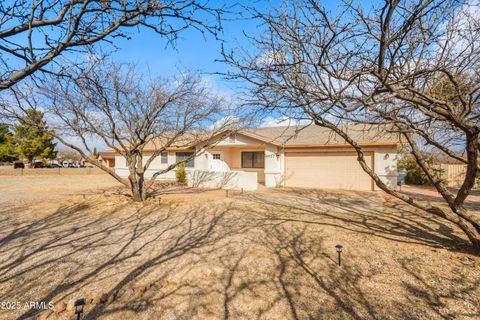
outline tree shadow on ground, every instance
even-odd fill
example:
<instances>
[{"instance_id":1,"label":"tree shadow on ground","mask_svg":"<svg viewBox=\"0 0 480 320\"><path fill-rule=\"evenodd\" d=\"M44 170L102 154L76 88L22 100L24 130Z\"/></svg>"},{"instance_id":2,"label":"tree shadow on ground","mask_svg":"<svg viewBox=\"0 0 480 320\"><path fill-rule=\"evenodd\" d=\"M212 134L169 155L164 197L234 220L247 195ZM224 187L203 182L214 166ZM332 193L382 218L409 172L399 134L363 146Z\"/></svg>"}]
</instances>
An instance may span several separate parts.
<instances>
[{"instance_id":1,"label":"tree shadow on ground","mask_svg":"<svg viewBox=\"0 0 480 320\"><path fill-rule=\"evenodd\" d=\"M378 193L373 192L337 191L313 190L309 189L278 189L275 197L252 193L245 196L248 201L252 201L266 207L259 210L259 215L270 221L295 221L313 224L319 224L333 226L348 231L352 231L399 242L425 245L435 248L448 248L449 250L473 254L469 242L461 234L459 229L455 232L457 228L449 222L430 214L420 211L400 202L385 202ZM263 215L269 207L275 207L281 216L273 209L269 215Z\"/></svg>"},{"instance_id":2,"label":"tree shadow on ground","mask_svg":"<svg viewBox=\"0 0 480 320\"><path fill-rule=\"evenodd\" d=\"M227 208L212 208L203 212L194 210L176 210L175 206L169 206L160 211L155 209L142 207L136 209L117 207L108 212L91 215L91 211L101 209L89 204L82 203L64 206L49 215L33 221L5 228L0 236L2 258L0 265L0 285L5 285L0 295L3 300L13 297L24 297L26 292L43 291L43 295L33 297L38 301L55 301L65 299L73 290L77 291L95 281L108 281L117 278L115 286L111 287L110 292L115 292L127 286L150 270L167 261L218 240L215 234L216 225L222 218ZM30 310L19 316L19 319L27 319L37 314L39 310ZM13 284L21 278L30 278L21 286ZM121 278L113 271L119 267ZM91 311L95 313L101 312L100 307ZM121 212L124 208L131 213ZM42 279L52 277L46 282ZM47 286L49 290L41 290Z\"/></svg>"},{"instance_id":3,"label":"tree shadow on ground","mask_svg":"<svg viewBox=\"0 0 480 320\"><path fill-rule=\"evenodd\" d=\"M110 208L93 201L65 205L47 214L32 217L33 208L19 207L16 220L0 223L0 299L5 300L59 301L105 293L117 296L117 300L86 306L84 319L399 319L461 317L474 319L479 314L478 302L480 272L473 268L460 268L447 261L430 260L438 248L461 251L466 241L455 233L452 227L427 215L423 216L395 203L385 203L374 193L353 193L282 189L267 193L247 193L232 199L195 205L118 205ZM39 314L39 310L19 310L5 318L29 319ZM334 246L337 242L346 246L342 267L338 266ZM149 284L149 289L139 294L126 295L130 287ZM431 253L428 257L421 256L425 252Z\"/></svg>"},{"instance_id":4,"label":"tree shadow on ground","mask_svg":"<svg viewBox=\"0 0 480 320\"><path fill-rule=\"evenodd\" d=\"M405 189L401 192L411 197L420 201L425 201L433 203L442 204L446 206L446 202L438 191L434 187L430 186L410 186L410 189ZM468 210L475 211L480 213L480 189L473 189L467 198L464 203L464 207ZM452 194L456 195L458 192L458 188L449 187L448 189Z\"/></svg>"}]
</instances>

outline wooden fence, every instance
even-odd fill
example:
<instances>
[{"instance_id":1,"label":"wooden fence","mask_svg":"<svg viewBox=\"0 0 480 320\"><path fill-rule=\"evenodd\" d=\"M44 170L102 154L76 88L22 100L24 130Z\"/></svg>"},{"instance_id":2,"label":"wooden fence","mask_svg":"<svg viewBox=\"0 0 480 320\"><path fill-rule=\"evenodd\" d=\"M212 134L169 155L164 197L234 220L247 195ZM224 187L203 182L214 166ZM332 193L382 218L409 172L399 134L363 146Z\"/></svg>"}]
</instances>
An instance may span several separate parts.
<instances>
[{"instance_id":1,"label":"wooden fence","mask_svg":"<svg viewBox=\"0 0 480 320\"><path fill-rule=\"evenodd\" d=\"M447 181L447 185L450 187L460 187L463 182L465 178L466 171L466 167L468 167L464 164L441 164L440 167L442 171L443 178ZM480 181L478 178L477 181L476 185L478 186L480 185Z\"/></svg>"}]
</instances>

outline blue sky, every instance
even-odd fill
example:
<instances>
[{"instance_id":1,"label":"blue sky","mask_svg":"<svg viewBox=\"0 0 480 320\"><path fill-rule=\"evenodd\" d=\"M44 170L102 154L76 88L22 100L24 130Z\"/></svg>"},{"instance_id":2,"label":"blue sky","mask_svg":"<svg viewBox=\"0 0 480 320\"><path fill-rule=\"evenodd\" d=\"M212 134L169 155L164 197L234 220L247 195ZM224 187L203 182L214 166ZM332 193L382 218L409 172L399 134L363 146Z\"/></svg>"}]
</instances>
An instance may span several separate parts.
<instances>
[{"instance_id":1,"label":"blue sky","mask_svg":"<svg viewBox=\"0 0 480 320\"><path fill-rule=\"evenodd\" d=\"M181 33L174 46L169 45L167 39L146 27L122 29L122 33L127 35L132 39L114 38L114 44L117 49L110 54L113 61L135 63L140 71L149 73L153 76L171 76L184 69L201 72L214 90L227 96L237 94L243 83L235 83L215 73L227 72L229 66L224 63L217 61L222 59L220 51L222 42L218 40L212 35L207 33L203 34L192 28L186 30ZM254 37L261 34L263 27L260 21L246 18L245 16L249 16L239 5L231 9L243 13L243 17L239 14L227 14L222 24L223 32L219 36L224 42L226 49L234 50L240 47L247 50L254 50L244 33ZM284 0L240 0L245 6L254 7L261 11L268 11L273 7L278 8ZM327 1L323 3L331 12L335 10L340 1ZM269 125L277 125L276 120L280 115L271 114L266 120ZM211 0L209 4L219 6L223 3L230 4L229 0ZM114 49L110 44L104 42L99 44L107 52Z\"/></svg>"},{"instance_id":2,"label":"blue sky","mask_svg":"<svg viewBox=\"0 0 480 320\"><path fill-rule=\"evenodd\" d=\"M134 62L142 72L148 72L153 76L174 76L179 70L186 69L201 72L206 80L211 84L214 90L227 96L231 96L238 93L243 84L225 79L220 75L214 73L225 73L230 67L224 63L217 61L222 59L221 52L221 42L208 33L204 35L195 29L189 29L181 33L174 46L168 44L167 40L146 27L138 29L123 29L122 32L128 35L131 39L115 38L115 45L118 49L110 57L117 62ZM246 50L254 50L249 39L245 37L244 33L253 36L258 36L262 30L261 21L243 18L239 15L228 15L227 18L236 18L222 22L223 32L219 37L224 41L225 48L234 50L240 47ZM259 0L243 0L244 5L253 6L259 10L268 11L273 6L277 7L284 1L280 0L263 1ZM271 114L263 119L259 119L259 123L264 126L291 125L290 120L278 114ZM323 4L330 10L334 12L339 1L327 1ZM103 150L105 146L97 141L96 145L98 150ZM214 0L214 5L221 2ZM110 45L106 50L112 50Z\"/></svg>"},{"instance_id":3,"label":"blue sky","mask_svg":"<svg viewBox=\"0 0 480 320\"><path fill-rule=\"evenodd\" d=\"M134 62L143 72L149 72L153 75L168 76L174 75L180 69L186 69L203 73L205 78L213 83L216 89L229 94L235 91L235 86L214 73L227 71L228 66L221 62L216 61L222 58L220 53L221 42L212 35L207 33L203 34L192 28L181 33L174 46L168 44L167 40L148 28L124 30L132 39L116 39L115 44L119 49L112 54L112 58L119 62ZM247 48L251 47L248 41L242 32L253 34L258 32L259 22L251 20L243 19L237 16L238 20L222 22L223 32L219 36L228 48L234 48L240 46ZM265 8L267 1L261 1L255 6Z\"/></svg>"},{"instance_id":4,"label":"blue sky","mask_svg":"<svg viewBox=\"0 0 480 320\"><path fill-rule=\"evenodd\" d=\"M234 93L238 85L212 73L219 72L225 72L229 69L226 64L216 61L222 58L220 53L221 43L211 35L205 33L205 37L197 30L189 29L181 33L179 38L174 47L168 45L167 40L149 29L141 28L137 29L124 30L131 38L130 40L117 38L115 44L119 49L112 54L112 58L119 62L135 62L142 71L149 71L152 75L169 76L174 75L179 69L187 69L204 73L207 80L211 81L216 90L229 94ZM262 26L258 20L253 20L230 14L226 16L228 20L222 22L223 32L220 36L224 41L226 49L233 49L240 47L249 50L253 50L248 39L244 36L244 32L253 36L258 35L262 30ZM267 11L273 6L277 7L284 1L276 0L267 1L257 0L245 0L242 4L251 6L263 11ZM324 1L324 5L330 10L334 11L339 1ZM210 1L214 5L222 1ZM237 7L232 10L241 11L241 7Z\"/></svg>"}]
</instances>

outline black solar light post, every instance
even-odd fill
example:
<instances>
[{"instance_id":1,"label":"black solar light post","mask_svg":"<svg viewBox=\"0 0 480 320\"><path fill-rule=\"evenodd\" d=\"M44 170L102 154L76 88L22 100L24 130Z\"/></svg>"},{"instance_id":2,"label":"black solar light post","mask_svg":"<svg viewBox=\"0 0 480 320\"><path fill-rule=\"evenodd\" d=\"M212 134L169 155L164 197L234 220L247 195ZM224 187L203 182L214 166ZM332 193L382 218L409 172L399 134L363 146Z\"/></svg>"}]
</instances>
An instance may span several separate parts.
<instances>
[{"instance_id":1,"label":"black solar light post","mask_svg":"<svg viewBox=\"0 0 480 320\"><path fill-rule=\"evenodd\" d=\"M77 320L80 320L81 314L83 313L83 309L85 304L85 299L79 299L75 301L74 305L75 309L75 313L77 316Z\"/></svg>"},{"instance_id":2,"label":"black solar light post","mask_svg":"<svg viewBox=\"0 0 480 320\"><path fill-rule=\"evenodd\" d=\"M335 247L338 254L338 265L341 266L341 254L343 247L343 246L339 244L338 243Z\"/></svg>"}]
</instances>

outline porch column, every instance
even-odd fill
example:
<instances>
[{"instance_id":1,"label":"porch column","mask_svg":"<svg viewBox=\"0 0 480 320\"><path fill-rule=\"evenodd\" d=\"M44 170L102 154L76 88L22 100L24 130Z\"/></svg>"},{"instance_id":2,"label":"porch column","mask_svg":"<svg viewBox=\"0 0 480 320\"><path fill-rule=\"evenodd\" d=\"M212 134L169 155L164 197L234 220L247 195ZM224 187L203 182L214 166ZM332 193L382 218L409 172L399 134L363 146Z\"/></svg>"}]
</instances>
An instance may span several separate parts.
<instances>
[{"instance_id":1,"label":"porch column","mask_svg":"<svg viewBox=\"0 0 480 320\"><path fill-rule=\"evenodd\" d=\"M264 169L265 176L265 187L276 187L280 185L282 179L281 164L281 156L279 152L277 147L272 145L265 145L265 171Z\"/></svg>"},{"instance_id":2,"label":"porch column","mask_svg":"<svg viewBox=\"0 0 480 320\"><path fill-rule=\"evenodd\" d=\"M207 170L210 168L209 163L210 159L209 158L209 153L208 151L204 151L204 152L197 154L197 155L195 159L195 168L193 169L200 170ZM196 147L196 151L198 152L200 148L198 147Z\"/></svg>"}]
</instances>

